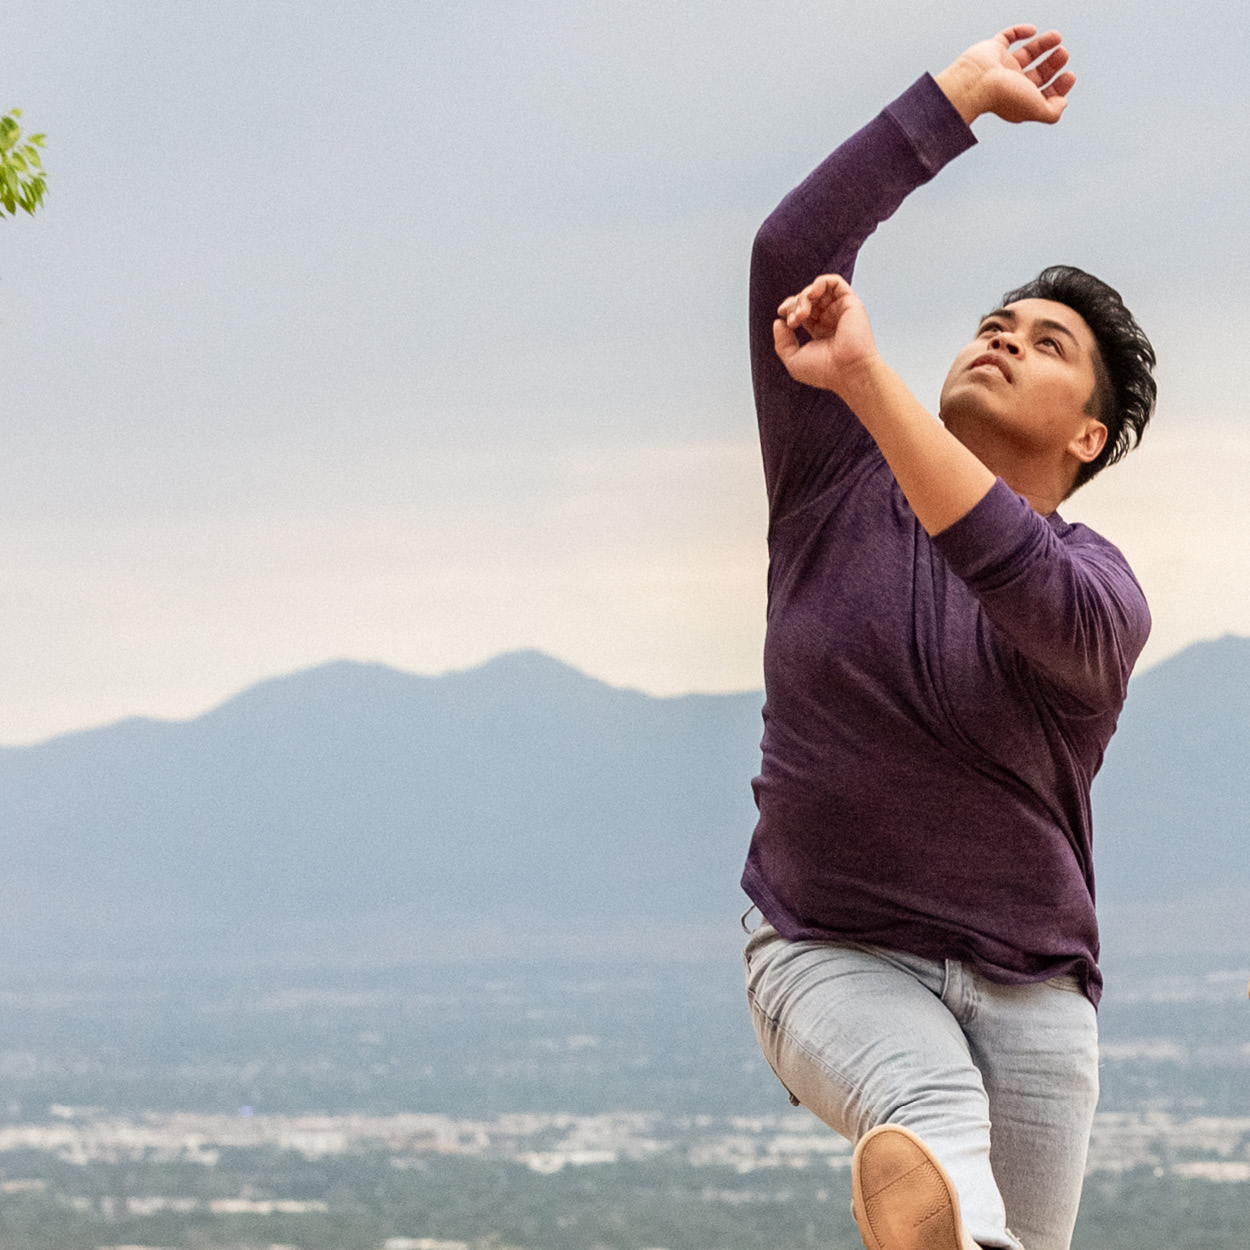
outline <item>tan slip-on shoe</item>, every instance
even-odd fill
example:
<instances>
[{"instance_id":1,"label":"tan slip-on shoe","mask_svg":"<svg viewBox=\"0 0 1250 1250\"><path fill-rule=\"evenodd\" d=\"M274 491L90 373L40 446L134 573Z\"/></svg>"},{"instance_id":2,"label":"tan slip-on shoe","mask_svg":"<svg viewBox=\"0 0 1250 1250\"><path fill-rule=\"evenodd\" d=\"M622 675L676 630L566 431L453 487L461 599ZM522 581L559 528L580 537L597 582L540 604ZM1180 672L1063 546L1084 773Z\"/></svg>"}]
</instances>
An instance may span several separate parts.
<instances>
[{"instance_id":1,"label":"tan slip-on shoe","mask_svg":"<svg viewBox=\"0 0 1250 1250\"><path fill-rule=\"evenodd\" d=\"M957 1194L947 1174L919 1136L902 1126L886 1124L869 1131L859 1142L854 1153L852 1170L853 1210L866 1250L979 1250L962 1226Z\"/></svg>"}]
</instances>

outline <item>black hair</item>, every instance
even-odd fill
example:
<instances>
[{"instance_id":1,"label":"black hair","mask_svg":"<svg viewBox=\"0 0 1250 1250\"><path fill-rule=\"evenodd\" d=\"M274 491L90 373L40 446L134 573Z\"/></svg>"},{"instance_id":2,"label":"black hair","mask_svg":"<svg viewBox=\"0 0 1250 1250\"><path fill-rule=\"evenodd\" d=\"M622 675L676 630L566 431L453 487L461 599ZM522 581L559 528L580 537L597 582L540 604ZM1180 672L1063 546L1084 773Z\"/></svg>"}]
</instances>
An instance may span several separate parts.
<instances>
[{"instance_id":1,"label":"black hair","mask_svg":"<svg viewBox=\"0 0 1250 1250\"><path fill-rule=\"evenodd\" d=\"M1080 465L1072 489L1082 486L1104 468L1118 461L1139 443L1154 409L1158 387L1152 373L1157 359L1150 342L1114 288L1079 268L1058 264L1044 269L1036 279L1002 296L1003 307L1024 299L1044 299L1064 304L1079 314L1092 332L1099 349L1094 361L1096 378L1091 414L1107 425L1107 442L1096 459Z\"/></svg>"}]
</instances>

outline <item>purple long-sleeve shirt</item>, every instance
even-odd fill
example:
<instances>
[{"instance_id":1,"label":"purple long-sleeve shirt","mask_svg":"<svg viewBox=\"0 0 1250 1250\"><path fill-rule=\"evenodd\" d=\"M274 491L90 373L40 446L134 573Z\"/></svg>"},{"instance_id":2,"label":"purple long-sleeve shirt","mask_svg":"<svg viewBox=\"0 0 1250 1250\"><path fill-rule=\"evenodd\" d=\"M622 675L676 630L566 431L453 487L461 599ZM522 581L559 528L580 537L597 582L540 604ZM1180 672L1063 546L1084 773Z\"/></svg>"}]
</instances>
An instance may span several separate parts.
<instances>
[{"instance_id":1,"label":"purple long-sleeve shirt","mask_svg":"<svg viewBox=\"0 0 1250 1250\"><path fill-rule=\"evenodd\" d=\"M931 78L924 77L828 158L763 224L755 241L751 278L751 352L770 514L763 761L754 785L759 814L742 886L783 937L861 941L928 957L965 959L998 983L1027 983L1073 973L1096 1004L1101 990L1091 848L1090 787L1121 709L1130 672L1150 629L1145 599L1120 551L1084 526L1040 516L1000 479L968 514L934 538L923 531L870 435L837 396L792 381L774 352L772 325L778 303L823 272L851 277L856 254L867 237L907 196L976 140Z\"/></svg>"}]
</instances>

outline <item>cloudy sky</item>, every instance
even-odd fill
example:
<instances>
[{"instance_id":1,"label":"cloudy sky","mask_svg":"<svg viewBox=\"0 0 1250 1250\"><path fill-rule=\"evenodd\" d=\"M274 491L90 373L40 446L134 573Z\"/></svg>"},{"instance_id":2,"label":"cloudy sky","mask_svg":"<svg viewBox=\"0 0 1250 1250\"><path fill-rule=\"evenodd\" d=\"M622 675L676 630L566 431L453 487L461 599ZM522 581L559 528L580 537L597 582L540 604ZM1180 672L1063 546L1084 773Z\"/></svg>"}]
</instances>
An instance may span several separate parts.
<instances>
[{"instance_id":1,"label":"cloudy sky","mask_svg":"<svg viewBox=\"0 0 1250 1250\"><path fill-rule=\"evenodd\" d=\"M1160 350L1161 410L1143 450L1072 500L1065 515L1093 523L1129 553L1156 611L1151 663L1196 639L1250 629L1250 455L1245 26L1211 3L1053 3L1044 13L978 0L787 3L645 0L16 0L7 7L1 100L48 134L49 201L36 218L0 222L0 347L5 393L0 481L0 742L18 743L135 714L191 716L258 678L348 655L427 673L471 665L503 650L537 646L604 679L661 693L757 686L763 622L764 516L745 354L744 310L750 237L773 203L836 143L912 80L1004 23L1029 19L1064 31L1080 81L1057 128L978 122L980 145L916 195L868 246L857 279L886 354L931 405L950 356L1002 290L1059 259L1092 269L1121 289Z\"/></svg>"}]
</instances>

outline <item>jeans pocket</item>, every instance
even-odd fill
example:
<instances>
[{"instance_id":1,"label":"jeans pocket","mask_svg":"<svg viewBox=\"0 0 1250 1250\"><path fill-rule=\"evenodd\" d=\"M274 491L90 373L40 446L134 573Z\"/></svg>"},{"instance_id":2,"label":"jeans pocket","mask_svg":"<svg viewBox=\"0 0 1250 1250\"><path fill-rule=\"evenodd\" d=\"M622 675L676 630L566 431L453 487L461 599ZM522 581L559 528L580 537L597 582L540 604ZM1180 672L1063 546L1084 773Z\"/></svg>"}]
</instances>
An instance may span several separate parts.
<instances>
[{"instance_id":1,"label":"jeans pocket","mask_svg":"<svg viewBox=\"0 0 1250 1250\"><path fill-rule=\"evenodd\" d=\"M797 1107L802 1105L799 1099L788 1087L778 1071L777 1060L780 1048L780 1026L758 1003L753 993L749 989L747 996L753 1025L761 1052L777 1080L787 1095L791 1105Z\"/></svg>"},{"instance_id":2,"label":"jeans pocket","mask_svg":"<svg viewBox=\"0 0 1250 1250\"><path fill-rule=\"evenodd\" d=\"M743 958L745 966L749 972L753 955L763 946L770 943L776 939L776 932L768 921L762 919L759 925L749 933L743 949Z\"/></svg>"}]
</instances>

